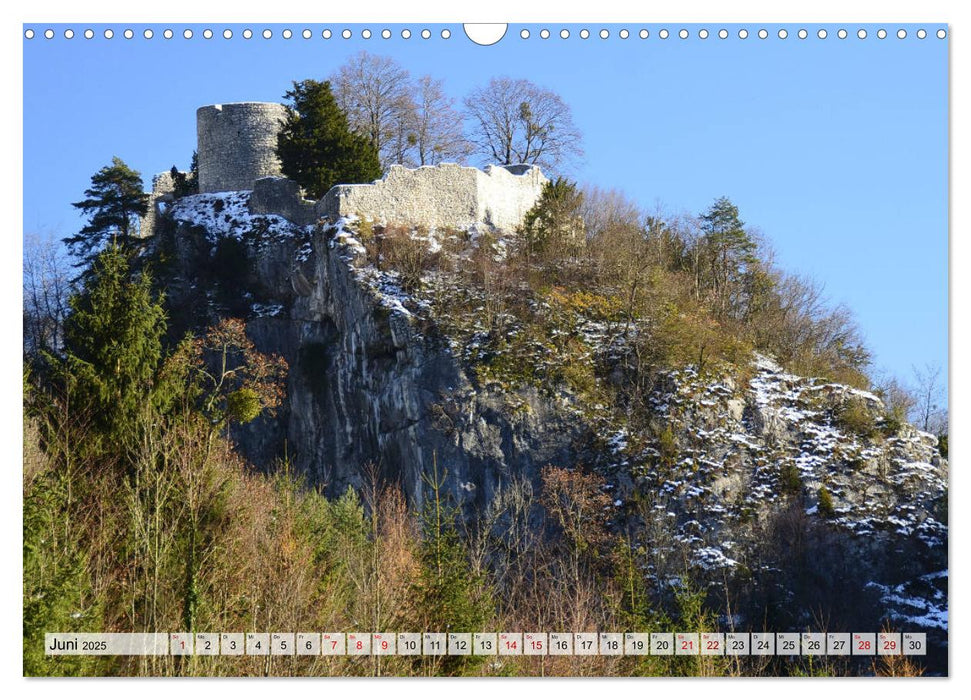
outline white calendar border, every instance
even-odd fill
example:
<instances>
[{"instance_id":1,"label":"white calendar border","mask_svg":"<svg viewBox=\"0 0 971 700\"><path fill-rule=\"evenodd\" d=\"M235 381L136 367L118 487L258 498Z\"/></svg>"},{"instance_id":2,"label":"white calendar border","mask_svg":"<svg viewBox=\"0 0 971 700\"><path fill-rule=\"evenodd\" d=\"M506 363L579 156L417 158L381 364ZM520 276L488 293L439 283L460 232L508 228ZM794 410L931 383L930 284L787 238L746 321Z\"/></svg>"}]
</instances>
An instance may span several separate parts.
<instances>
[{"instance_id":1,"label":"white calendar border","mask_svg":"<svg viewBox=\"0 0 971 700\"><path fill-rule=\"evenodd\" d=\"M297 18L312 21L346 22L357 21L542 21L642 21L807 22L940 21L949 21L959 30L951 36L971 36L966 3L931 0L851 4L846 0L817 0L812 3L780 3L767 0L696 0L691 3L636 3L631 0L609 4L523 3L519 0L494 0L474 6L434 0L419 4L374 0L368 3L326 4L297 1L283 7L263 2L200 3L196 0L170 0L163 4L52 0L41 4L4 4L4 21L7 39L2 46L5 95L16 94L23 75L21 42L12 37L26 21L163 21L278 21ZM5 617L10 616L2 661L5 679L19 678L15 692L39 700L50 697L61 700L73 682L65 679L54 682L22 679L22 638L19 632L22 615L22 570L16 566L6 566L2 581ZM170 683L151 680L83 679L84 695L144 700L169 699L175 689ZM19 348L9 342L3 346L5 374L0 392L5 398L3 432L19 455L20 390L12 368L20 367ZM778 697L782 691L788 700L817 699L822 686L811 682L793 682L762 678L731 680L731 692L757 697ZM968 44L960 39L951 43L952 67L951 124L971 123L967 93L971 71ZM952 129L951 231L966 230L969 203L956 200L954 192L968 190L968 150L964 133ZM207 679L181 680L176 692L203 695L230 693L242 700L267 698L268 685L228 678L215 684ZM6 469L0 516L6 533L22 532L20 469ZM496 692L535 693L538 686L530 678L490 683L464 683L460 689L465 700L494 699ZM457 685L410 680L384 682L381 687L403 698L454 696ZM2 176L9 202L22 202L22 128L18 144L11 137L5 152L12 155ZM595 685L608 684L616 693L631 680L543 679L543 683L554 683L558 697L590 697ZM951 378L952 424L959 435L965 425L963 407L971 391L964 369L952 361ZM4 320L13 320L20 294L14 254L5 257L10 269L0 276L8 287L0 297ZM916 690L913 683L880 683L881 700L912 699ZM951 358L968 353L969 341L967 324L951 323ZM835 680L824 685L826 696L858 695L862 686L857 682ZM951 508L949 528L953 540L967 534L966 512ZM953 237L950 265L971 263L968 243ZM951 299L971 299L971 275L956 275ZM20 547L16 536L4 539L5 561L20 561ZM361 688L359 679L329 679L328 692ZM933 684L934 700L956 694L962 683ZM684 691L684 681L651 679L651 692L658 692L657 683L668 686L664 692ZM964 626L949 630L950 648L966 648ZM952 576L965 581L967 568L963 558L951 558ZM22 230L22 209L15 205L11 229ZM306 689L270 679L272 686L292 692ZM706 680L710 693L730 681ZM949 602L951 614L958 597L954 587ZM953 677L958 674L953 652L949 666ZM12 111L14 120L22 120L23 109ZM959 74L965 82L964 92L956 79Z\"/></svg>"}]
</instances>

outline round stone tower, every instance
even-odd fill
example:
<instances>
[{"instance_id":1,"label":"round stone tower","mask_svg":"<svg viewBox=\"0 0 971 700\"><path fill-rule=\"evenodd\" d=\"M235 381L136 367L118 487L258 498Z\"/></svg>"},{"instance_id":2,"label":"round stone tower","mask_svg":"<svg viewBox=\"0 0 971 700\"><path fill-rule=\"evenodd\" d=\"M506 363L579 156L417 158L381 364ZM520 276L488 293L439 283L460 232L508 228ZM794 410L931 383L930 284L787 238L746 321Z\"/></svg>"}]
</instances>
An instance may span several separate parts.
<instances>
[{"instance_id":1,"label":"round stone tower","mask_svg":"<svg viewBox=\"0 0 971 700\"><path fill-rule=\"evenodd\" d=\"M286 116L285 106L276 103L244 102L200 107L197 111L197 146L200 193L253 189L254 180L269 176L283 176L276 153L277 135Z\"/></svg>"}]
</instances>

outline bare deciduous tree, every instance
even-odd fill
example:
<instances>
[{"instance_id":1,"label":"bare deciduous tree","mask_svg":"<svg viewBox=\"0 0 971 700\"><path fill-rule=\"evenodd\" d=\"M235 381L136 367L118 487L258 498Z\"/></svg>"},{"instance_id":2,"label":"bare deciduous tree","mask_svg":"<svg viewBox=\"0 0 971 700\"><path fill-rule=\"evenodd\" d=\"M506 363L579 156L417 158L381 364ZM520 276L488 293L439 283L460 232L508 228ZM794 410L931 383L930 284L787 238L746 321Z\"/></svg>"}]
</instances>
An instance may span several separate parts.
<instances>
[{"instance_id":1,"label":"bare deciduous tree","mask_svg":"<svg viewBox=\"0 0 971 700\"><path fill-rule=\"evenodd\" d=\"M895 378L891 376L876 384L876 389L883 400L888 412L897 417L904 418L913 415L916 401L912 392Z\"/></svg>"},{"instance_id":2,"label":"bare deciduous tree","mask_svg":"<svg viewBox=\"0 0 971 700\"><path fill-rule=\"evenodd\" d=\"M23 297L24 351L30 353L46 350L60 351L63 340L62 329L69 307L70 284L69 261L54 239L33 234L25 236L23 259Z\"/></svg>"},{"instance_id":3,"label":"bare deciduous tree","mask_svg":"<svg viewBox=\"0 0 971 700\"><path fill-rule=\"evenodd\" d=\"M526 79L494 78L484 87L476 89L465 98L466 115L472 124L473 144L483 157L501 165L528 163L551 169L565 165L582 155L581 136L574 124L570 107L556 93L538 86Z\"/></svg>"},{"instance_id":4,"label":"bare deciduous tree","mask_svg":"<svg viewBox=\"0 0 971 700\"><path fill-rule=\"evenodd\" d=\"M923 368L913 367L915 382L915 392L914 419L917 426L923 431L941 434L947 432L948 419L946 405L944 401L944 389L941 378L942 370L940 366L928 363Z\"/></svg>"},{"instance_id":5,"label":"bare deciduous tree","mask_svg":"<svg viewBox=\"0 0 971 700\"><path fill-rule=\"evenodd\" d=\"M352 57L331 76L330 81L339 106L345 113L352 129L369 137L379 152L382 167L386 168L389 164L403 161L405 128L413 111L409 73L393 59L385 56L376 56L362 51Z\"/></svg>"},{"instance_id":6,"label":"bare deciduous tree","mask_svg":"<svg viewBox=\"0 0 971 700\"><path fill-rule=\"evenodd\" d=\"M636 228L640 223L643 215L637 203L620 190L616 189L604 189L597 186L583 186L583 198L580 208L580 213L584 221L584 227L588 237L595 237L615 228Z\"/></svg>"},{"instance_id":7,"label":"bare deciduous tree","mask_svg":"<svg viewBox=\"0 0 971 700\"><path fill-rule=\"evenodd\" d=\"M386 169L390 164L401 164L410 167L416 165L416 159L414 155L416 138L415 133L416 128L417 108L413 95L414 87L409 83L407 93L401 96L396 114L394 115L390 137L385 143L381 157L382 167Z\"/></svg>"},{"instance_id":8,"label":"bare deciduous tree","mask_svg":"<svg viewBox=\"0 0 971 700\"><path fill-rule=\"evenodd\" d=\"M415 89L413 128L411 135L411 144L414 148L417 165L433 165L446 161L463 162L470 152L470 145L463 133L461 116L454 108L454 100L446 95L443 89L443 82L426 75L418 79Z\"/></svg>"}]
</instances>

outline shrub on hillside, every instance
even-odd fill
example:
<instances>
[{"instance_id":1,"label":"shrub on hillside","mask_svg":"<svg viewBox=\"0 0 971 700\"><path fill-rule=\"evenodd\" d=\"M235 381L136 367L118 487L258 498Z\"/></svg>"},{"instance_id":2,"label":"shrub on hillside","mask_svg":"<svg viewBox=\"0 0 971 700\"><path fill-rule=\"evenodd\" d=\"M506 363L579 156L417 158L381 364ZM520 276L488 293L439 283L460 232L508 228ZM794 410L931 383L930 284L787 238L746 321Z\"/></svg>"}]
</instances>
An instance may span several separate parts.
<instances>
[{"instance_id":1,"label":"shrub on hillside","mask_svg":"<svg viewBox=\"0 0 971 700\"><path fill-rule=\"evenodd\" d=\"M817 507L819 515L824 518L829 519L835 516L835 510L831 494L829 492L825 486L821 486L817 491L818 503Z\"/></svg>"},{"instance_id":2,"label":"shrub on hillside","mask_svg":"<svg viewBox=\"0 0 971 700\"><path fill-rule=\"evenodd\" d=\"M862 400L854 398L850 398L838 406L834 412L834 418L837 425L846 431L864 438L873 438L877 431L876 420L873 414Z\"/></svg>"}]
</instances>

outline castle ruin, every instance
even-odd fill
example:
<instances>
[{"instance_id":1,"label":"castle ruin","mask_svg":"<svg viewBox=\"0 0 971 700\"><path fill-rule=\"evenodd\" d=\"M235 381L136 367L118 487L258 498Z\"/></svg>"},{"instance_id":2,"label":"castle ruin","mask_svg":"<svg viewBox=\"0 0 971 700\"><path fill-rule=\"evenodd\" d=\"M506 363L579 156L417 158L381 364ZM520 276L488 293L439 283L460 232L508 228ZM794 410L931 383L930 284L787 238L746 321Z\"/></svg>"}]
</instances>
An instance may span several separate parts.
<instances>
[{"instance_id":1,"label":"castle ruin","mask_svg":"<svg viewBox=\"0 0 971 700\"><path fill-rule=\"evenodd\" d=\"M303 199L297 185L284 177L276 152L277 136L286 117L286 106L274 103L247 102L205 106L197 109L198 192L252 191L249 207L253 214L277 214L303 226L319 220L353 216L378 222L417 226L466 229L478 223L497 230L511 231L520 225L527 211L535 205L547 180L537 165L487 166L484 170L448 163L411 169L394 164L384 178L369 184L340 184L333 187L317 202ZM173 199L172 179L167 172L154 177L149 213L142 221L142 231L149 236L159 211Z\"/></svg>"},{"instance_id":2,"label":"castle ruin","mask_svg":"<svg viewBox=\"0 0 971 700\"><path fill-rule=\"evenodd\" d=\"M283 104L249 102L204 106L197 109L197 144L199 193L251 190L256 179L269 176L282 176L281 165L276 153L277 137L287 113Z\"/></svg>"}]
</instances>

